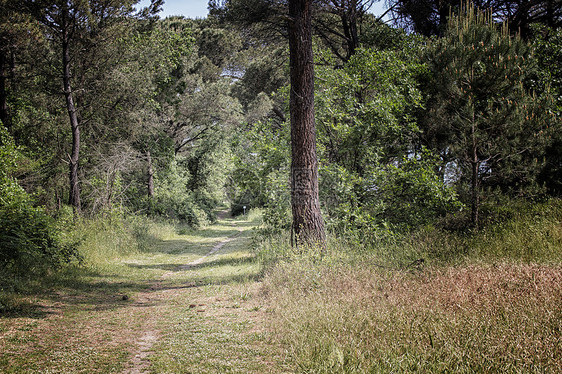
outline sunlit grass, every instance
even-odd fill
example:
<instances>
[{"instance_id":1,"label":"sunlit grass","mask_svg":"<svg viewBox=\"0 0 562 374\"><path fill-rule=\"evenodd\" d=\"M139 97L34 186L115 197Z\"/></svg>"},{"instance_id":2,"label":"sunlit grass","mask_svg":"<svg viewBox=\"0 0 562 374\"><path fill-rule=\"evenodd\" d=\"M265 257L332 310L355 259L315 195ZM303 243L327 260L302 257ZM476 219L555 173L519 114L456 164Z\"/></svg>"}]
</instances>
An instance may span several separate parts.
<instances>
[{"instance_id":1,"label":"sunlit grass","mask_svg":"<svg viewBox=\"0 0 562 374\"><path fill-rule=\"evenodd\" d=\"M180 226L142 219L126 222L120 228L101 222L82 222L76 226L77 233L83 237L79 248L85 260L80 267L69 267L36 283L29 283L12 292L14 309L0 320L0 372L34 373L67 372L101 373L120 372L128 366L136 335L142 332L144 321L158 315L165 319L158 328L166 329L182 317L175 314L184 312L195 313L189 306L197 295L220 297L225 300L228 312L242 310L249 297L246 288L247 281L254 279L258 267L249 249L250 228L256 224L246 217L236 220L228 219L196 231ZM223 340L211 336L208 344L216 344L202 349L221 351L227 337L215 317L207 316L199 321L202 329L216 330ZM185 268L186 264L207 255L219 243L233 237L237 238L225 244L220 250L192 268ZM228 313L233 331L241 335L248 322L243 319L237 321L236 314ZM248 339L248 346L242 362L256 353ZM208 367L225 367L229 358L224 358L222 364L218 361ZM239 342L234 334L230 346L237 347ZM172 340L184 340L183 336L175 336Z\"/></svg>"},{"instance_id":2,"label":"sunlit grass","mask_svg":"<svg viewBox=\"0 0 562 374\"><path fill-rule=\"evenodd\" d=\"M433 227L427 227L410 234L387 237L379 242L361 242L357 239L332 236L325 251L299 251L290 247L288 235L260 242L258 248L264 264L263 300L270 313L275 340L287 350L287 356L301 373L443 373L557 373L562 371L562 210L559 200L515 210L477 233L451 232Z\"/></svg>"},{"instance_id":3,"label":"sunlit grass","mask_svg":"<svg viewBox=\"0 0 562 374\"><path fill-rule=\"evenodd\" d=\"M203 261L185 271L180 270L170 275L170 281L192 286L194 291L188 294L184 293L171 294L171 303L175 305L166 319L168 323L163 327L163 334L151 357L152 371L156 373L166 372L171 373L184 372L188 367L190 373L251 373L282 372L283 365L275 347L271 345L268 332L255 328L263 323L263 310L256 295L259 291L259 285L252 281L259 275L260 267L249 249L251 231L248 229L256 224L253 217L239 217L237 221L236 240L227 241L218 253L209 256Z\"/></svg>"},{"instance_id":4,"label":"sunlit grass","mask_svg":"<svg viewBox=\"0 0 562 374\"><path fill-rule=\"evenodd\" d=\"M350 373L381 372L453 372L457 373L494 372L556 373L562 371L562 268L534 265L468 266L412 272L382 270L371 267L335 266L330 267L305 263L280 264L267 275L264 290L269 307L272 311L275 335L302 372L325 373L341 372Z\"/></svg>"}]
</instances>

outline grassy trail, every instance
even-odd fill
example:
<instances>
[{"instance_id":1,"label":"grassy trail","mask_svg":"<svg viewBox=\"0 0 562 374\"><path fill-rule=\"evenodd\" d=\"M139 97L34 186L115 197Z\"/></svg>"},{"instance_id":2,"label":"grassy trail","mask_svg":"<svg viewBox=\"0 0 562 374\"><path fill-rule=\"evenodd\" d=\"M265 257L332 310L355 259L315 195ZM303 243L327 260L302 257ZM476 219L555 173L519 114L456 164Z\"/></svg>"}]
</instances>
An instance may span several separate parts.
<instances>
[{"instance_id":1,"label":"grassy trail","mask_svg":"<svg viewBox=\"0 0 562 374\"><path fill-rule=\"evenodd\" d=\"M157 242L150 252L138 254L91 270L86 274L72 275L52 292L42 295L30 294L27 299L28 306L23 308L16 314L0 319L0 372L5 373L263 373L286 372L278 347L274 346L265 326L265 312L257 296L260 286L256 279L259 268L248 248L250 231L255 224L249 221L221 218L218 223L202 230L182 235L176 234Z\"/></svg>"}]
</instances>

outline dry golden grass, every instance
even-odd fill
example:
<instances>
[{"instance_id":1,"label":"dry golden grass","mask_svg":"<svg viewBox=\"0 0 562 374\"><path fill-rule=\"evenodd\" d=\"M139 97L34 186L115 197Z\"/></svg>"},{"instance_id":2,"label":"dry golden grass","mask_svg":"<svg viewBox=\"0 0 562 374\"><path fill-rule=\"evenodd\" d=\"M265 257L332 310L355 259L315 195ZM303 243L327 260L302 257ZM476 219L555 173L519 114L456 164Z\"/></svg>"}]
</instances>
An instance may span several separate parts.
<instances>
[{"instance_id":1,"label":"dry golden grass","mask_svg":"<svg viewBox=\"0 0 562 374\"><path fill-rule=\"evenodd\" d=\"M469 265L412 272L391 271L365 266L321 266L308 263L279 265L268 274L264 283L263 294L269 304L276 334L288 350L288 356L295 361L303 372L323 373L342 372L467 372L485 372L562 373L562 266L501 264L495 265Z\"/></svg>"}]
</instances>

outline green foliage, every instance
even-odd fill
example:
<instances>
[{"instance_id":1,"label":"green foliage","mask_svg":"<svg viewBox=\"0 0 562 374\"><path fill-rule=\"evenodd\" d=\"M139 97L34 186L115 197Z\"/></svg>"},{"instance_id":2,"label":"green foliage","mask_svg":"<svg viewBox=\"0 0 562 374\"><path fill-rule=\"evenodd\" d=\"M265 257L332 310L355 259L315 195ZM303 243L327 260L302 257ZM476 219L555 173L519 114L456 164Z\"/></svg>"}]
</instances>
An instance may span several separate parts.
<instances>
[{"instance_id":1,"label":"green foliage","mask_svg":"<svg viewBox=\"0 0 562 374\"><path fill-rule=\"evenodd\" d=\"M187 184L191 176L188 170L185 166L186 159L179 159L172 162L167 169L160 171L157 180L156 178L155 195L153 198L147 198L143 201L146 205L145 209L149 215L164 217L169 219L182 221L194 227L208 223L208 218L206 214L196 202L193 192L187 190Z\"/></svg>"},{"instance_id":2,"label":"green foliage","mask_svg":"<svg viewBox=\"0 0 562 374\"><path fill-rule=\"evenodd\" d=\"M175 95L183 91L185 83L182 79L189 64L188 57L193 56L193 47L194 41L190 25L184 22L177 22L172 18L158 23L149 31L139 30L130 41L130 58L124 66L128 75L134 78L133 83L143 83L141 87L149 89L146 93L152 99L151 104L159 106L177 99Z\"/></svg>"},{"instance_id":3,"label":"green foliage","mask_svg":"<svg viewBox=\"0 0 562 374\"><path fill-rule=\"evenodd\" d=\"M426 88L429 95L427 110L420 119L424 141L447 162L454 163L461 173L461 183L469 183L474 173L471 191L474 199L482 183L488 186L499 186L512 193L517 193L535 182L546 140L545 131L556 119L551 111L552 99L547 92L538 96L531 90L530 83L536 71L536 60L528 44L517 37L510 37L506 24L500 29L493 23L490 12L481 12L470 6L461 15L451 17L445 37L430 42L425 59L432 74Z\"/></svg>"},{"instance_id":4,"label":"green foliage","mask_svg":"<svg viewBox=\"0 0 562 374\"><path fill-rule=\"evenodd\" d=\"M237 33L221 28L215 28L201 21L187 20L181 17L172 17L158 23L151 33L139 35L141 43L141 51L145 49L151 53L147 63L151 67L150 78L155 91L142 119L143 127L141 135L137 137L134 146L147 162L132 177L133 190L129 195L131 205L148 213L182 221L196 227L215 220L213 209L224 200L224 186L227 175L230 171L230 152L228 148L229 130L240 120L240 107L237 100L231 96L231 79L222 75L226 69L231 69L240 44ZM154 196L146 196L148 176L149 167L154 177Z\"/></svg>"},{"instance_id":5,"label":"green foliage","mask_svg":"<svg viewBox=\"0 0 562 374\"><path fill-rule=\"evenodd\" d=\"M33 201L12 176L17 167L17 162L22 161L24 157L19 149L15 146L11 137L3 126L0 129L0 270L0 277L4 277L5 272L18 273L24 271L25 274L31 275L47 269L54 268L78 258L75 247L75 243L66 243L62 241L55 220L46 214L43 208L33 206Z\"/></svg>"},{"instance_id":6,"label":"green foliage","mask_svg":"<svg viewBox=\"0 0 562 374\"><path fill-rule=\"evenodd\" d=\"M413 33L407 33L403 28L392 27L381 21L377 21L376 18L369 15L363 19L361 42L362 47L366 49L385 50L391 50L402 54L407 59L411 59L416 54L412 53L423 45L421 36Z\"/></svg>"},{"instance_id":7,"label":"green foliage","mask_svg":"<svg viewBox=\"0 0 562 374\"><path fill-rule=\"evenodd\" d=\"M330 227L338 233L345 233L351 237L359 236L360 240L377 240L392 232L404 232L436 220L462 208L453 187L444 185L442 178L435 170L440 161L427 150L416 156L408 157L394 163L380 166L364 178L358 178L340 167L326 167L321 169L322 182L321 199L329 213Z\"/></svg>"},{"instance_id":8,"label":"green foliage","mask_svg":"<svg viewBox=\"0 0 562 374\"><path fill-rule=\"evenodd\" d=\"M535 51L535 55L540 69L538 73L539 77L539 81L535 83L537 86L537 91L542 90L552 90L552 94L557 102L558 112L559 116L562 109L562 68L558 62L562 59L562 28L554 29L548 28L543 26L535 25L533 29L535 37L531 43Z\"/></svg>"},{"instance_id":9,"label":"green foliage","mask_svg":"<svg viewBox=\"0 0 562 374\"><path fill-rule=\"evenodd\" d=\"M263 221L266 227L265 232L277 233L289 229L291 225L291 214L290 195L288 183L288 179L289 169L282 168L274 171L267 175L265 182L266 198L266 202L264 206Z\"/></svg>"},{"instance_id":10,"label":"green foliage","mask_svg":"<svg viewBox=\"0 0 562 374\"><path fill-rule=\"evenodd\" d=\"M48 216L43 209L31 207L29 201L13 201L11 205L0 205L0 214L3 218L0 222L0 268L1 272L5 271L19 273L25 270L28 275L36 274L48 269L56 268L63 264L79 258L76 253L75 243L65 244L60 239L60 233L56 226L55 220Z\"/></svg>"},{"instance_id":11,"label":"green foliage","mask_svg":"<svg viewBox=\"0 0 562 374\"><path fill-rule=\"evenodd\" d=\"M539 182L544 184L551 195L562 196L562 133L561 129L562 117L562 69L559 62L562 58L562 29L560 28L554 30L543 27L536 27L534 30L536 37L533 42L539 67L538 78L534 83L533 87L543 95L551 96L555 101L554 105L550 108L554 115L554 120L550 122L550 126L545 131L545 135L547 139L544 155L545 158L544 165L539 175Z\"/></svg>"},{"instance_id":12,"label":"green foliage","mask_svg":"<svg viewBox=\"0 0 562 374\"><path fill-rule=\"evenodd\" d=\"M440 160L425 149L421 154L411 157L406 157L399 163L389 165L375 175L376 182L372 185L378 187L368 194L373 194L372 201L378 201L383 219L393 225L405 227L412 226L418 226L444 216L448 213L457 211L462 207L453 188L444 184L441 176L436 173L436 167Z\"/></svg>"},{"instance_id":13,"label":"green foliage","mask_svg":"<svg viewBox=\"0 0 562 374\"><path fill-rule=\"evenodd\" d=\"M455 193L445 185L437 172L439 160L427 151L416 152L414 140L419 130L413 119L413 113L421 108L421 94L417 87L416 77L425 73L425 66L411 62L397 52L370 49L358 51L341 70L323 69L318 72L321 82L317 91L317 113L319 145L322 163L320 170L320 186L321 202L327 212L333 228L341 232L358 229L367 232L377 226L389 224L394 226L409 227L420 225L459 208Z\"/></svg>"},{"instance_id":14,"label":"green foliage","mask_svg":"<svg viewBox=\"0 0 562 374\"><path fill-rule=\"evenodd\" d=\"M467 231L465 226L453 231L438 225L425 227L409 235L405 235L393 249L412 253L412 257L417 258L422 257L434 264L441 266L455 265L463 263L495 263L499 262L557 264L562 260L562 255L559 249L562 242L562 234L560 223L562 219L562 207L560 199L553 198L542 202L508 201L504 199L503 203L486 204L482 206L483 228L477 232ZM453 219L449 217L443 224L450 224Z\"/></svg>"},{"instance_id":15,"label":"green foliage","mask_svg":"<svg viewBox=\"0 0 562 374\"><path fill-rule=\"evenodd\" d=\"M206 27L201 27L195 35L199 56L204 57L210 61L212 65L218 68L233 68L234 63L233 58L242 47L241 35L234 30L223 28L216 28L209 25ZM214 75L210 80L215 80L220 76L220 72Z\"/></svg>"},{"instance_id":16,"label":"green foliage","mask_svg":"<svg viewBox=\"0 0 562 374\"><path fill-rule=\"evenodd\" d=\"M244 52L248 60L244 67L244 73L240 80L236 82L234 93L244 107L250 111L251 105L256 105L256 101L262 99L259 95L264 95L269 98L275 100L276 98L274 94L282 87L287 84L288 79L286 65L285 47L269 46L256 47Z\"/></svg>"},{"instance_id":17,"label":"green foliage","mask_svg":"<svg viewBox=\"0 0 562 374\"><path fill-rule=\"evenodd\" d=\"M234 160L234 168L227 187L227 195L230 201L233 214L245 205L250 209L264 207L264 220L268 229L276 232L288 228L290 224L290 198L288 182L289 178L289 127L287 123L277 124L273 121L259 121L249 126L249 129L233 138Z\"/></svg>"},{"instance_id":18,"label":"green foliage","mask_svg":"<svg viewBox=\"0 0 562 374\"><path fill-rule=\"evenodd\" d=\"M360 175L368 174L370 167L381 159L388 160L394 156L404 154L411 145L410 141L417 128L411 117L412 111L421 105L421 96L414 78L425 68L421 65L403 60L395 51L359 50L342 69L335 70L328 68L318 70L319 83L316 96L318 134L321 156L331 162L335 162Z\"/></svg>"}]
</instances>

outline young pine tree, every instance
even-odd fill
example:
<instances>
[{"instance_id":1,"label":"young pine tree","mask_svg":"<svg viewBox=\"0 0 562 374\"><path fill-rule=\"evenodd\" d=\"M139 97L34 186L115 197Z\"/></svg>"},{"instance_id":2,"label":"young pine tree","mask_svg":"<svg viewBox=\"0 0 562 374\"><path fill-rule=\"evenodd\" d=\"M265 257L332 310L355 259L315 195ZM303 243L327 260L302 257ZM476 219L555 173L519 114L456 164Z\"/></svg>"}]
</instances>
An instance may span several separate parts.
<instances>
[{"instance_id":1,"label":"young pine tree","mask_svg":"<svg viewBox=\"0 0 562 374\"><path fill-rule=\"evenodd\" d=\"M499 186L511 190L518 186L532 182L533 171L539 169L534 156L541 145L541 133L552 119L544 109L544 103L528 89L527 83L534 72L534 62L531 48L518 37L511 37L506 24L499 25L494 22L491 12L478 10L472 5L468 5L457 16L451 16L445 36L432 43L428 49L427 60L432 73L428 115L424 122L426 140L450 162L460 168L463 182L468 184L472 226L478 227L482 185Z\"/></svg>"}]
</instances>

